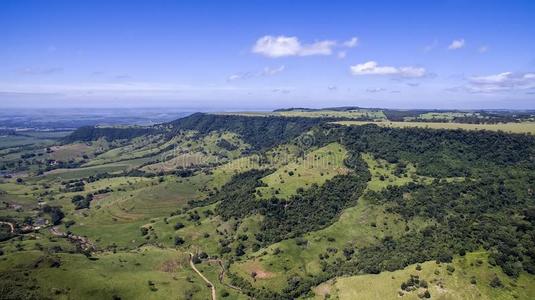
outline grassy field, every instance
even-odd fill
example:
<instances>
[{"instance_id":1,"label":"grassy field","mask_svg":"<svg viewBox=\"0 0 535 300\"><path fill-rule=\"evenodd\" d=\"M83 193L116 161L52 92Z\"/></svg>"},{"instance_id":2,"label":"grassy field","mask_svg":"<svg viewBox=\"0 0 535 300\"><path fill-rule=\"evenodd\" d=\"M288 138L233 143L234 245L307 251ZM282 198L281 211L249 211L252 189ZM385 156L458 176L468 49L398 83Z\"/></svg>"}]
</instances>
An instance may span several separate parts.
<instances>
[{"instance_id":1,"label":"grassy field","mask_svg":"<svg viewBox=\"0 0 535 300\"><path fill-rule=\"evenodd\" d=\"M122 191L115 192L99 200L93 200L91 209L83 212L76 211L68 216L77 222L69 229L77 234L86 236L104 246L115 244L129 248L134 247L144 242L143 238L140 233L140 227L148 223L155 218L167 216L171 213L185 206L189 200L196 200L204 194L199 190L206 184L206 178L201 176L184 179L178 179L168 176L164 182L151 184L143 186L137 183Z\"/></svg>"},{"instance_id":2,"label":"grassy field","mask_svg":"<svg viewBox=\"0 0 535 300\"><path fill-rule=\"evenodd\" d=\"M15 147L26 145L38 144L42 144L44 145L53 143L55 141L52 139L41 139L36 137L26 136L12 135L14 136L8 135L10 136L0 136L0 149L3 149Z\"/></svg>"},{"instance_id":3,"label":"grassy field","mask_svg":"<svg viewBox=\"0 0 535 300\"><path fill-rule=\"evenodd\" d=\"M193 138L195 135L181 139L176 140L176 144L172 144L173 148L158 155L158 162L141 168L144 171L150 172L169 171L175 170L178 168L186 168L194 166L202 166L225 163L233 159L239 158L242 152L249 147L235 134L226 132L224 133L213 133L198 139ZM224 140L234 145L235 149L226 149L220 146L219 142Z\"/></svg>"},{"instance_id":4,"label":"grassy field","mask_svg":"<svg viewBox=\"0 0 535 300\"><path fill-rule=\"evenodd\" d=\"M343 162L348 152L338 143L332 143L309 153L279 168L273 173L260 180L268 186L257 188L257 195L261 198L269 198L273 196L279 198L286 199L297 192L298 188L307 188L314 184L322 185L326 181L337 175L345 174L350 171L344 166Z\"/></svg>"},{"instance_id":5,"label":"grassy field","mask_svg":"<svg viewBox=\"0 0 535 300\"><path fill-rule=\"evenodd\" d=\"M188 264L188 254L171 249L161 249L153 247L143 247L134 251L117 253L109 253L95 254L91 260L80 254L59 254L49 255L60 261L61 265L56 268L47 266L47 256L43 252L34 250L17 252L9 255L0 262L0 269L5 270L10 268L12 273L19 269L24 270L28 269L25 265L30 265L39 260L44 261L36 267L30 267L29 277L37 282L41 288L36 292L42 297L60 299L111 299L115 296L124 299L186 299L189 293L194 293L193 299L209 299L209 290L204 283L191 269Z\"/></svg>"},{"instance_id":6,"label":"grassy field","mask_svg":"<svg viewBox=\"0 0 535 300\"><path fill-rule=\"evenodd\" d=\"M481 130L500 131L512 133L524 133L535 134L535 123L530 122L518 123L487 124L473 124L451 123L416 122L391 122L389 121L381 122L351 121L340 121L335 123L337 124L351 126L356 125L375 124L380 126L401 128L410 127L438 129L453 129L476 130Z\"/></svg>"},{"instance_id":7,"label":"grassy field","mask_svg":"<svg viewBox=\"0 0 535 300\"><path fill-rule=\"evenodd\" d=\"M402 270L391 272L386 272L376 275L362 275L337 278L315 288L316 299L325 299L326 295L330 295L330 299L355 299L372 300L395 299L419 299L418 294L424 292L424 288L409 292L400 290L401 283L407 281L411 275L416 275L428 283L428 290L432 299L449 300L456 300L497 299L501 300L510 299L531 299L535 292L535 276L524 273L516 280L504 275L499 267L493 267L488 263L486 251L485 252L469 253L463 257L456 257L451 264L430 262L421 263L421 270L416 270L416 265L412 265ZM490 283L495 275L503 282L503 287L491 288ZM456 269L451 273L447 269L448 264Z\"/></svg>"},{"instance_id":8,"label":"grassy field","mask_svg":"<svg viewBox=\"0 0 535 300\"><path fill-rule=\"evenodd\" d=\"M106 173L104 172L115 173L134 169L147 162L150 161L150 158L139 158L137 159L128 160L99 165L86 167L67 169L56 169L45 173L41 178L45 180L55 180L59 178L62 180L69 180L73 179L86 177L90 176L94 176L100 173Z\"/></svg>"},{"instance_id":9,"label":"grassy field","mask_svg":"<svg viewBox=\"0 0 535 300\"><path fill-rule=\"evenodd\" d=\"M325 110L310 111L294 110L290 111L268 112L226 112L218 113L216 114L229 115L256 116L273 116L296 117L326 118L346 118L353 119L366 117L378 120L383 120L387 118L381 110L356 109L354 110L343 111Z\"/></svg>"}]
</instances>

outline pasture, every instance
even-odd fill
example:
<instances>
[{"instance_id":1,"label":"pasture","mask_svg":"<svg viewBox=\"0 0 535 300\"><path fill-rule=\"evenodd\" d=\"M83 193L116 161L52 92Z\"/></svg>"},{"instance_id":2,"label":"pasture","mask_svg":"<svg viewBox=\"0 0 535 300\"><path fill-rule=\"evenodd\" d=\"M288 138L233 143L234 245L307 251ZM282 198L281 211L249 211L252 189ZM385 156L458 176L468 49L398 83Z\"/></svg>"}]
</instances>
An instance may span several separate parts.
<instances>
[{"instance_id":1,"label":"pasture","mask_svg":"<svg viewBox=\"0 0 535 300\"><path fill-rule=\"evenodd\" d=\"M427 282L429 291L432 299L451 300L472 300L481 299L485 300L496 299L530 299L535 291L535 287L528 276L523 274L516 280L512 279L504 274L499 267L492 266L488 262L488 252L475 252L455 257L451 264L444 263L428 262L420 264L422 270L417 270L416 265L411 265L402 270L391 272L383 272L377 275L360 275L348 277L339 277L319 286L314 289L316 295L315 299L325 299L326 294L339 300L361 299L365 300L400 299L419 299L418 294L424 292L424 287L410 292L400 290L401 283L407 281L411 275L416 275ZM490 288L490 282L496 275L503 284L504 288ZM454 272L448 271L448 265L454 266Z\"/></svg>"},{"instance_id":2,"label":"pasture","mask_svg":"<svg viewBox=\"0 0 535 300\"><path fill-rule=\"evenodd\" d=\"M490 124L475 124L453 123L427 122L393 122L389 121L379 122L355 121L339 121L333 123L349 126L356 126L370 124L374 124L385 127L408 128L415 127L419 128L442 129L452 129L475 130L479 130L500 131L508 133L520 133L535 134L535 123L531 122L510 123Z\"/></svg>"},{"instance_id":3,"label":"pasture","mask_svg":"<svg viewBox=\"0 0 535 300\"><path fill-rule=\"evenodd\" d=\"M209 291L202 280L189 267L187 254L171 249L161 249L154 247L142 247L132 251L117 253L102 253L96 254L90 259L81 254L70 254L56 253L48 256L40 251L32 250L18 252L8 255L4 260L0 261L0 269L10 269L14 273L29 269L29 279L38 283L41 288L35 292L41 297L59 299L111 299L118 297L125 299L166 299L173 298L186 299L190 293L194 295L192 299L204 300L209 298ZM52 258L60 263L60 267L49 267L46 262ZM40 259L44 262L36 264Z\"/></svg>"},{"instance_id":4,"label":"pasture","mask_svg":"<svg viewBox=\"0 0 535 300\"><path fill-rule=\"evenodd\" d=\"M348 152L339 143L333 143L313 151L303 156L298 158L279 168L273 173L261 179L261 181L268 186L257 188L257 196L260 198L266 198L275 197L285 199L296 193L299 188L307 189L314 184L321 185L326 181L337 175L347 174L350 171L345 167L343 162Z\"/></svg>"},{"instance_id":5,"label":"pasture","mask_svg":"<svg viewBox=\"0 0 535 300\"><path fill-rule=\"evenodd\" d=\"M303 110L278 111L272 112L222 112L216 114L223 115L230 115L253 116L272 116L295 117L325 118L344 118L351 119L368 118L376 120L385 120L386 118L385 114L381 110L363 109L358 109L342 111L334 110L329 110L314 110L313 111Z\"/></svg>"}]
</instances>

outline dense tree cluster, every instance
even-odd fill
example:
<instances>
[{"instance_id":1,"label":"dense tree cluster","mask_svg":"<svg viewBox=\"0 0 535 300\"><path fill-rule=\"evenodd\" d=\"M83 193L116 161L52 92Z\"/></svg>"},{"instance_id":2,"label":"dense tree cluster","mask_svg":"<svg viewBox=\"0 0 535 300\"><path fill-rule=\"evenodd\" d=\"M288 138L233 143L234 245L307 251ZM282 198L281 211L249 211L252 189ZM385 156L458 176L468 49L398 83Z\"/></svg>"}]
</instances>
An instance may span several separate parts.
<instances>
[{"instance_id":1,"label":"dense tree cluster","mask_svg":"<svg viewBox=\"0 0 535 300\"><path fill-rule=\"evenodd\" d=\"M535 229L533 196L526 193L535 182L535 176L526 174L527 182L506 181L490 176L474 181L469 180L453 183L439 182L429 185L419 185L411 184L401 187L391 187L379 193L369 193L365 196L376 202L386 203L390 211L397 213L407 220L419 217L436 221L435 225L425 228L422 232L412 233L398 241L384 241L374 248L363 251L361 255L368 254L365 264L378 267L377 271L398 269L415 262L429 260L443 260L457 254L475 250L482 247L491 252L490 263L499 265L506 274L515 277L523 270L535 274ZM377 250L391 255L377 259Z\"/></svg>"},{"instance_id":2,"label":"dense tree cluster","mask_svg":"<svg viewBox=\"0 0 535 300\"><path fill-rule=\"evenodd\" d=\"M238 147L238 146L232 143L225 139L221 139L215 144L219 147L228 151L233 151L239 148Z\"/></svg>"},{"instance_id":3,"label":"dense tree cluster","mask_svg":"<svg viewBox=\"0 0 535 300\"><path fill-rule=\"evenodd\" d=\"M201 133L208 133L214 131L229 131L238 134L255 150L265 149L285 142L296 137L314 126L329 120L325 119L301 117L255 117L228 115L220 115L197 113L187 117L169 123L172 127L174 132L182 130L195 130Z\"/></svg>"},{"instance_id":4,"label":"dense tree cluster","mask_svg":"<svg viewBox=\"0 0 535 300\"><path fill-rule=\"evenodd\" d=\"M101 138L105 138L110 141L114 140L125 139L129 139L143 135L156 133L157 129L154 127L124 127L104 127L88 126L84 126L79 128L63 139L63 141L67 143L71 143L77 141L92 141L97 140Z\"/></svg>"},{"instance_id":5,"label":"dense tree cluster","mask_svg":"<svg viewBox=\"0 0 535 300\"><path fill-rule=\"evenodd\" d=\"M367 152L393 163L404 161L415 163L419 174L440 178L477 175L471 173L487 173L492 168L522 164L535 170L535 140L532 136L520 134L508 134L486 131L442 130L434 130L419 128L398 129L394 128L384 128L373 125L349 126L342 129L342 142L352 153L362 153Z\"/></svg>"},{"instance_id":6,"label":"dense tree cluster","mask_svg":"<svg viewBox=\"0 0 535 300\"><path fill-rule=\"evenodd\" d=\"M60 207L54 206L45 205L42 207L42 211L50 216L52 224L54 225L58 225L64 217L65 216L63 212Z\"/></svg>"}]
</instances>

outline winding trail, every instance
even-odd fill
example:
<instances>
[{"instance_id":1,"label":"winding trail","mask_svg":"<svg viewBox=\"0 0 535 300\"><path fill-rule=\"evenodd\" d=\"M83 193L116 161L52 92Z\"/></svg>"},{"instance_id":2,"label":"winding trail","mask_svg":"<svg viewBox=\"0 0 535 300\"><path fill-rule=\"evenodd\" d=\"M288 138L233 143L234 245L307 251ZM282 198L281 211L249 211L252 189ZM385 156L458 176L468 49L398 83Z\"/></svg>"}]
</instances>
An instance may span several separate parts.
<instances>
[{"instance_id":1,"label":"winding trail","mask_svg":"<svg viewBox=\"0 0 535 300\"><path fill-rule=\"evenodd\" d=\"M63 232L59 230L58 226L54 226L50 228L49 229L50 233L58 237L66 238L72 243L78 245L81 249L86 250L88 250L92 252L96 250L95 246L88 238L72 234L68 234Z\"/></svg>"},{"instance_id":2,"label":"winding trail","mask_svg":"<svg viewBox=\"0 0 535 300\"><path fill-rule=\"evenodd\" d=\"M217 300L216 290L214 284L213 284L196 268L194 263L193 262L193 255L190 251L189 255L190 257L189 262L192 269L208 284L211 289L212 300Z\"/></svg>"},{"instance_id":3,"label":"winding trail","mask_svg":"<svg viewBox=\"0 0 535 300\"><path fill-rule=\"evenodd\" d=\"M225 270L223 263L224 262L220 259L211 259L206 261L210 262L214 262L216 263L220 266L221 270L218 277L220 283L230 288L241 292L241 290L240 288L224 282Z\"/></svg>"},{"instance_id":4,"label":"winding trail","mask_svg":"<svg viewBox=\"0 0 535 300\"><path fill-rule=\"evenodd\" d=\"M8 225L10 228L11 229L11 233L14 233L15 229L14 224L9 222L0 221L0 224Z\"/></svg>"}]
</instances>

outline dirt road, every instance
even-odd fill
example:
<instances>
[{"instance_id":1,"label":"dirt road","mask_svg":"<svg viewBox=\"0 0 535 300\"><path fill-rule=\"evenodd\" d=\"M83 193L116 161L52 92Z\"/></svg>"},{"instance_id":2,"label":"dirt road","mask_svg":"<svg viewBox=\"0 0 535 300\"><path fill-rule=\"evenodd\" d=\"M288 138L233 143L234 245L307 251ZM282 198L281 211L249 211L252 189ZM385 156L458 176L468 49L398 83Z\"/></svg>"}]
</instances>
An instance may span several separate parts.
<instances>
[{"instance_id":1,"label":"dirt road","mask_svg":"<svg viewBox=\"0 0 535 300\"><path fill-rule=\"evenodd\" d=\"M207 284L211 289L212 300L217 300L216 290L214 285L196 268L194 263L193 262L193 254L191 253L189 253L190 257L189 262L191 267Z\"/></svg>"}]
</instances>

